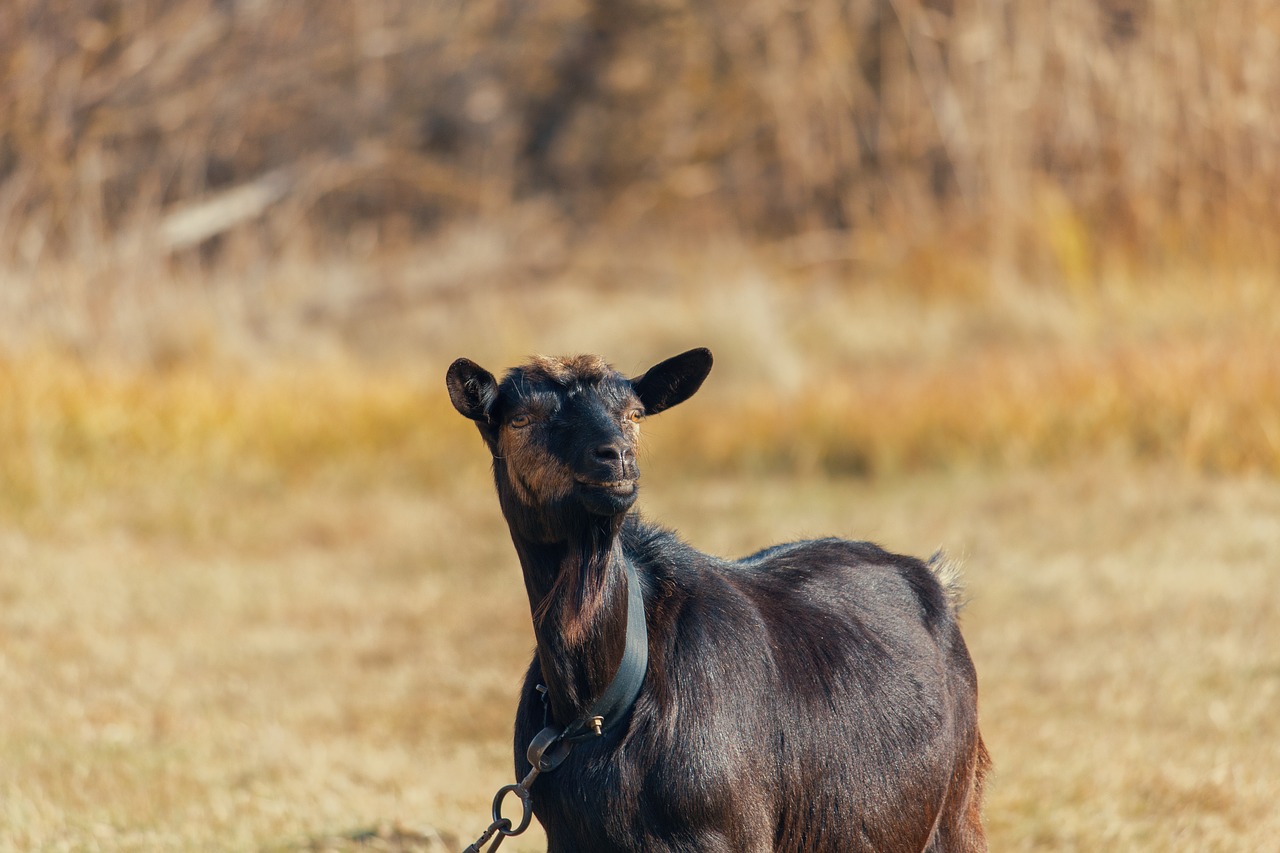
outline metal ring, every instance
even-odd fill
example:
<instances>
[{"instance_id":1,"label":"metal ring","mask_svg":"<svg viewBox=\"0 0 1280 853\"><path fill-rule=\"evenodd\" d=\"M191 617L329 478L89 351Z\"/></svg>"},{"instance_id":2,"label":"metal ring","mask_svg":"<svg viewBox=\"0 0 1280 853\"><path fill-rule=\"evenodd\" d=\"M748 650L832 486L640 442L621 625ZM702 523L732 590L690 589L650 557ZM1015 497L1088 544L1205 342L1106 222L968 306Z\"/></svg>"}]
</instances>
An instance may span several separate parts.
<instances>
[{"instance_id":1,"label":"metal ring","mask_svg":"<svg viewBox=\"0 0 1280 853\"><path fill-rule=\"evenodd\" d=\"M530 791L519 783L507 784L499 789L494 798L492 806L492 817L495 824L506 824L498 826L498 831L504 836L514 836L523 833L528 827L532 818L532 807ZM522 820L515 828L511 828L511 821L503 817L501 812L503 801L509 792L515 792L520 798L523 810Z\"/></svg>"}]
</instances>

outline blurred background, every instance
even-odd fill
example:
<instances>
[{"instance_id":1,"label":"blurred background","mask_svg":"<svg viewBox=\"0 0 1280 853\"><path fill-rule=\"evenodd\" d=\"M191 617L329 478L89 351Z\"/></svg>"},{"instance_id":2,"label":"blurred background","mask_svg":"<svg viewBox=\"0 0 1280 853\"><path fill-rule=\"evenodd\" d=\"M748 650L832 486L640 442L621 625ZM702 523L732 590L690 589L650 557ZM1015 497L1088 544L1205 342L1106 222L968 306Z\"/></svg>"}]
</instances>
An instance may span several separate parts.
<instances>
[{"instance_id":1,"label":"blurred background","mask_svg":"<svg viewBox=\"0 0 1280 853\"><path fill-rule=\"evenodd\" d=\"M286 3L269 0L9 0L0 6L0 706L0 849L457 849L484 828L491 791L508 780L510 711L532 643L527 604L474 430L448 406L442 374L462 354L498 372L534 353L600 352L630 374L689 346L710 345L718 366L698 398L650 423L643 509L717 554L736 555L780 539L835 533L925 555L940 544L965 560L973 601L965 620L984 685L983 725L997 762L987 809L993 849L1260 850L1275 838L1280 690L1280 133L1280 7L1268 0L1208 4L1161 0L757 0ZM539 850L536 831L508 846Z\"/></svg>"}]
</instances>

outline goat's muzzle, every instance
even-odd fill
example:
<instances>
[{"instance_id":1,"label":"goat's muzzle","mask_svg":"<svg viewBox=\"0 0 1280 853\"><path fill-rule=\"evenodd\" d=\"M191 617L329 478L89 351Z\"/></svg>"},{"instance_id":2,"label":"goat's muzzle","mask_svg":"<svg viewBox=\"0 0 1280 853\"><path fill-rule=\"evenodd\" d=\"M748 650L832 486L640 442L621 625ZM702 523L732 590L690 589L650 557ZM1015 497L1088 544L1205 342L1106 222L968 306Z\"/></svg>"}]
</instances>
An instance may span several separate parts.
<instances>
[{"instance_id":1,"label":"goat's muzzle","mask_svg":"<svg viewBox=\"0 0 1280 853\"><path fill-rule=\"evenodd\" d=\"M584 479L577 479L579 486L591 489L597 489L618 497L625 497L634 494L638 486L638 478L621 480L607 481L596 481Z\"/></svg>"},{"instance_id":2,"label":"goat's muzzle","mask_svg":"<svg viewBox=\"0 0 1280 853\"><path fill-rule=\"evenodd\" d=\"M605 480L596 480L579 477L577 481L577 492L582 503L589 512L598 515L617 515L626 512L634 503L638 495L638 476L625 479Z\"/></svg>"}]
</instances>

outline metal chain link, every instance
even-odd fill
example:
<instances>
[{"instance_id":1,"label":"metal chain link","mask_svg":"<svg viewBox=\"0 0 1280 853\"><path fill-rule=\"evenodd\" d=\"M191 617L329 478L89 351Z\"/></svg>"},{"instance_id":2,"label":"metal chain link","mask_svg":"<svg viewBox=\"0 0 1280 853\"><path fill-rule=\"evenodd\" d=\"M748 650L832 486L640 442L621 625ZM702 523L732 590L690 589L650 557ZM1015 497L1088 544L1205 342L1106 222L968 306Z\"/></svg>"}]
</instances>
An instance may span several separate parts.
<instances>
[{"instance_id":1,"label":"metal chain link","mask_svg":"<svg viewBox=\"0 0 1280 853\"><path fill-rule=\"evenodd\" d=\"M462 853L480 853L481 846L492 837L495 833L499 833L485 853L494 853L507 835L506 830L510 830L511 822L504 818L499 820L495 820L480 836L474 843L466 848Z\"/></svg>"},{"instance_id":2,"label":"metal chain link","mask_svg":"<svg viewBox=\"0 0 1280 853\"><path fill-rule=\"evenodd\" d=\"M474 843L465 849L462 853L480 853L481 846L496 834L491 845L484 853L494 853L505 838L523 833L529 826L533 816L531 795L529 789L542 770L535 764L520 782L503 786L495 795L492 805L492 822L489 826ZM502 816L502 805L508 793L515 793L521 801L522 813L520 822L513 827L512 821Z\"/></svg>"},{"instance_id":3,"label":"metal chain link","mask_svg":"<svg viewBox=\"0 0 1280 853\"><path fill-rule=\"evenodd\" d=\"M492 822L475 842L462 853L480 853L481 846L493 837L493 842L485 853L494 853L505 837L521 834L528 828L533 816L530 788L540 773L553 771L564 762L576 743L603 736L603 730L631 708L644 680L648 662L648 642L642 589L634 565L623 556L628 581L627 632L622 658L612 680L585 715L564 728L551 725L548 691L545 685L535 684L543 705L543 729L534 736L526 752L531 769L523 780L501 787L493 799ZM512 822L501 814L502 804L507 794L514 792L520 798L523 810L520 822L513 827Z\"/></svg>"},{"instance_id":4,"label":"metal chain link","mask_svg":"<svg viewBox=\"0 0 1280 853\"><path fill-rule=\"evenodd\" d=\"M492 822L477 841L463 851L463 853L480 853L481 846L497 833L486 853L493 853L505 838L523 833L528 828L533 816L531 786L540 774L554 770L565 760L574 746L564 739L564 731L555 727L546 727L536 735L527 750L527 758L530 764L530 771L517 783L505 785L497 791L492 804ZM508 793L515 793L521 801L522 811L520 822L513 827L512 821L502 816L502 805Z\"/></svg>"}]
</instances>

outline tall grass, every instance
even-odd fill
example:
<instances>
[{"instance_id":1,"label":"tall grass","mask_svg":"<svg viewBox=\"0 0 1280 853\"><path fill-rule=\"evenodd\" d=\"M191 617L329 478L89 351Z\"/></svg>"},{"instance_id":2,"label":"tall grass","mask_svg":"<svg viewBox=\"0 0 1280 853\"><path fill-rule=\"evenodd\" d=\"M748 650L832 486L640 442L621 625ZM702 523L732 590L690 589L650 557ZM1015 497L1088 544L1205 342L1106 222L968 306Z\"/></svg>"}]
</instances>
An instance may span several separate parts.
<instances>
[{"instance_id":1,"label":"tall grass","mask_svg":"<svg viewBox=\"0 0 1280 853\"><path fill-rule=\"evenodd\" d=\"M940 541L969 556L975 598L966 627L984 680L984 725L998 757L987 816L993 840L1024 849L1256 849L1273 839L1275 785L1265 698L1276 696L1275 484L1177 471L1280 474L1280 240L1280 14L1269 0L814 0L810 2L497 0L8 0L0 4L0 644L1 849L318 848L365 846L350 827L422 818L461 838L510 769L508 705L529 646L527 608L475 432L447 403L442 372L460 354L498 370L534 352L602 352L629 374L687 346L710 345L717 367L696 400L645 423L650 501L694 541L737 554L800 532L865 536L913 551ZM1003 474L891 479L894 474L973 468ZM369 843L408 849L415 840L388 831Z\"/></svg>"},{"instance_id":2,"label":"tall grass","mask_svg":"<svg viewBox=\"0 0 1280 853\"><path fill-rule=\"evenodd\" d=\"M279 371L264 375L241 374L210 364L190 365L162 372L91 365L56 356L0 363L0 501L9 511L30 516L53 514L94 495L127 495L143 503L155 492L162 503L191 491L196 502L220 491L279 492L325 482L370 486L375 480L413 484L440 478L446 462L439 438L439 403L412 378L384 374L359 374L339 366L302 373Z\"/></svg>"},{"instance_id":3,"label":"tall grass","mask_svg":"<svg viewBox=\"0 0 1280 853\"><path fill-rule=\"evenodd\" d=\"M389 475L436 483L460 434L439 389L440 366L463 352L498 368L534 351L598 350L632 369L676 347L710 343L721 355L712 417L654 429L668 459L690 466L883 473L960 465L1047 463L1095 453L1173 459L1202 470L1280 471L1280 389L1267 342L1275 339L1280 116L1280 19L1264 0L1219 9L1167 0L917 2L890 0L635 5L555 0L526 4L274 2L17 0L0 7L0 381L0 500L29 510L131 482L226 477L243 484Z\"/></svg>"},{"instance_id":4,"label":"tall grass","mask_svg":"<svg viewBox=\"0 0 1280 853\"><path fill-rule=\"evenodd\" d=\"M698 403L653 421L648 430L655 460L674 469L746 473L818 473L875 476L951 468L1051 466L1093 457L1171 461L1196 471L1280 473L1280 367L1273 356L1277 317L1274 295L1232 310L1233 296L1203 289L1184 314L1144 316L1141 301L1121 313L1118 327L1107 330L1107 314L1062 308L1056 333L1044 321L1003 317L992 307L962 303L900 339L875 342L842 318L860 317L868 330L917 316L910 303L870 306L855 294L830 300L827 321L807 310L786 321L796 303L758 304L761 325L717 326L708 316L735 297L740 312L752 310L732 286L670 331L679 341L712 344L722 360ZM458 336L426 348L419 363L341 358L263 366L210 356L165 364L77 359L67 353L0 359L0 502L8 511L38 519L93 494L135 494L146 484L162 503L187 491L288 491L322 483L348 490L391 481L430 491L461 475L483 478L483 456L472 428L452 410L443 391L443 368L456 354L476 354L495 371L522 357L509 343L465 347L466 323ZM676 346L650 331L621 347L619 367L635 372ZM601 303L570 289L560 297L586 306L580 324L590 326ZM661 316L681 311L681 297L646 297L649 311ZM528 322L535 328L549 319L530 304ZM510 320L503 330L516 341L527 335ZM581 331L561 326L552 336L581 337ZM626 303L614 321L627 325Z\"/></svg>"},{"instance_id":5,"label":"tall grass","mask_svg":"<svg viewBox=\"0 0 1280 853\"><path fill-rule=\"evenodd\" d=\"M1268 0L1239 0L1225 6L1165 0L853 0L632 4L585 0L534 2L282 2L13 0L0 13L0 255L33 264L69 248L84 257L121 242L164 252L195 246L216 252L219 237L236 230L259 247L279 248L315 228L314 246L346 238L391 247L462 220L501 221L537 199L543 237L601 229L624 234L647 229L743 232L773 238L803 235L804 257L866 263L944 240L1036 277L1090 278L1120 257L1157 264L1167 252L1215 261L1274 260L1280 193L1280 75L1275 74L1280 18Z\"/></svg>"}]
</instances>

